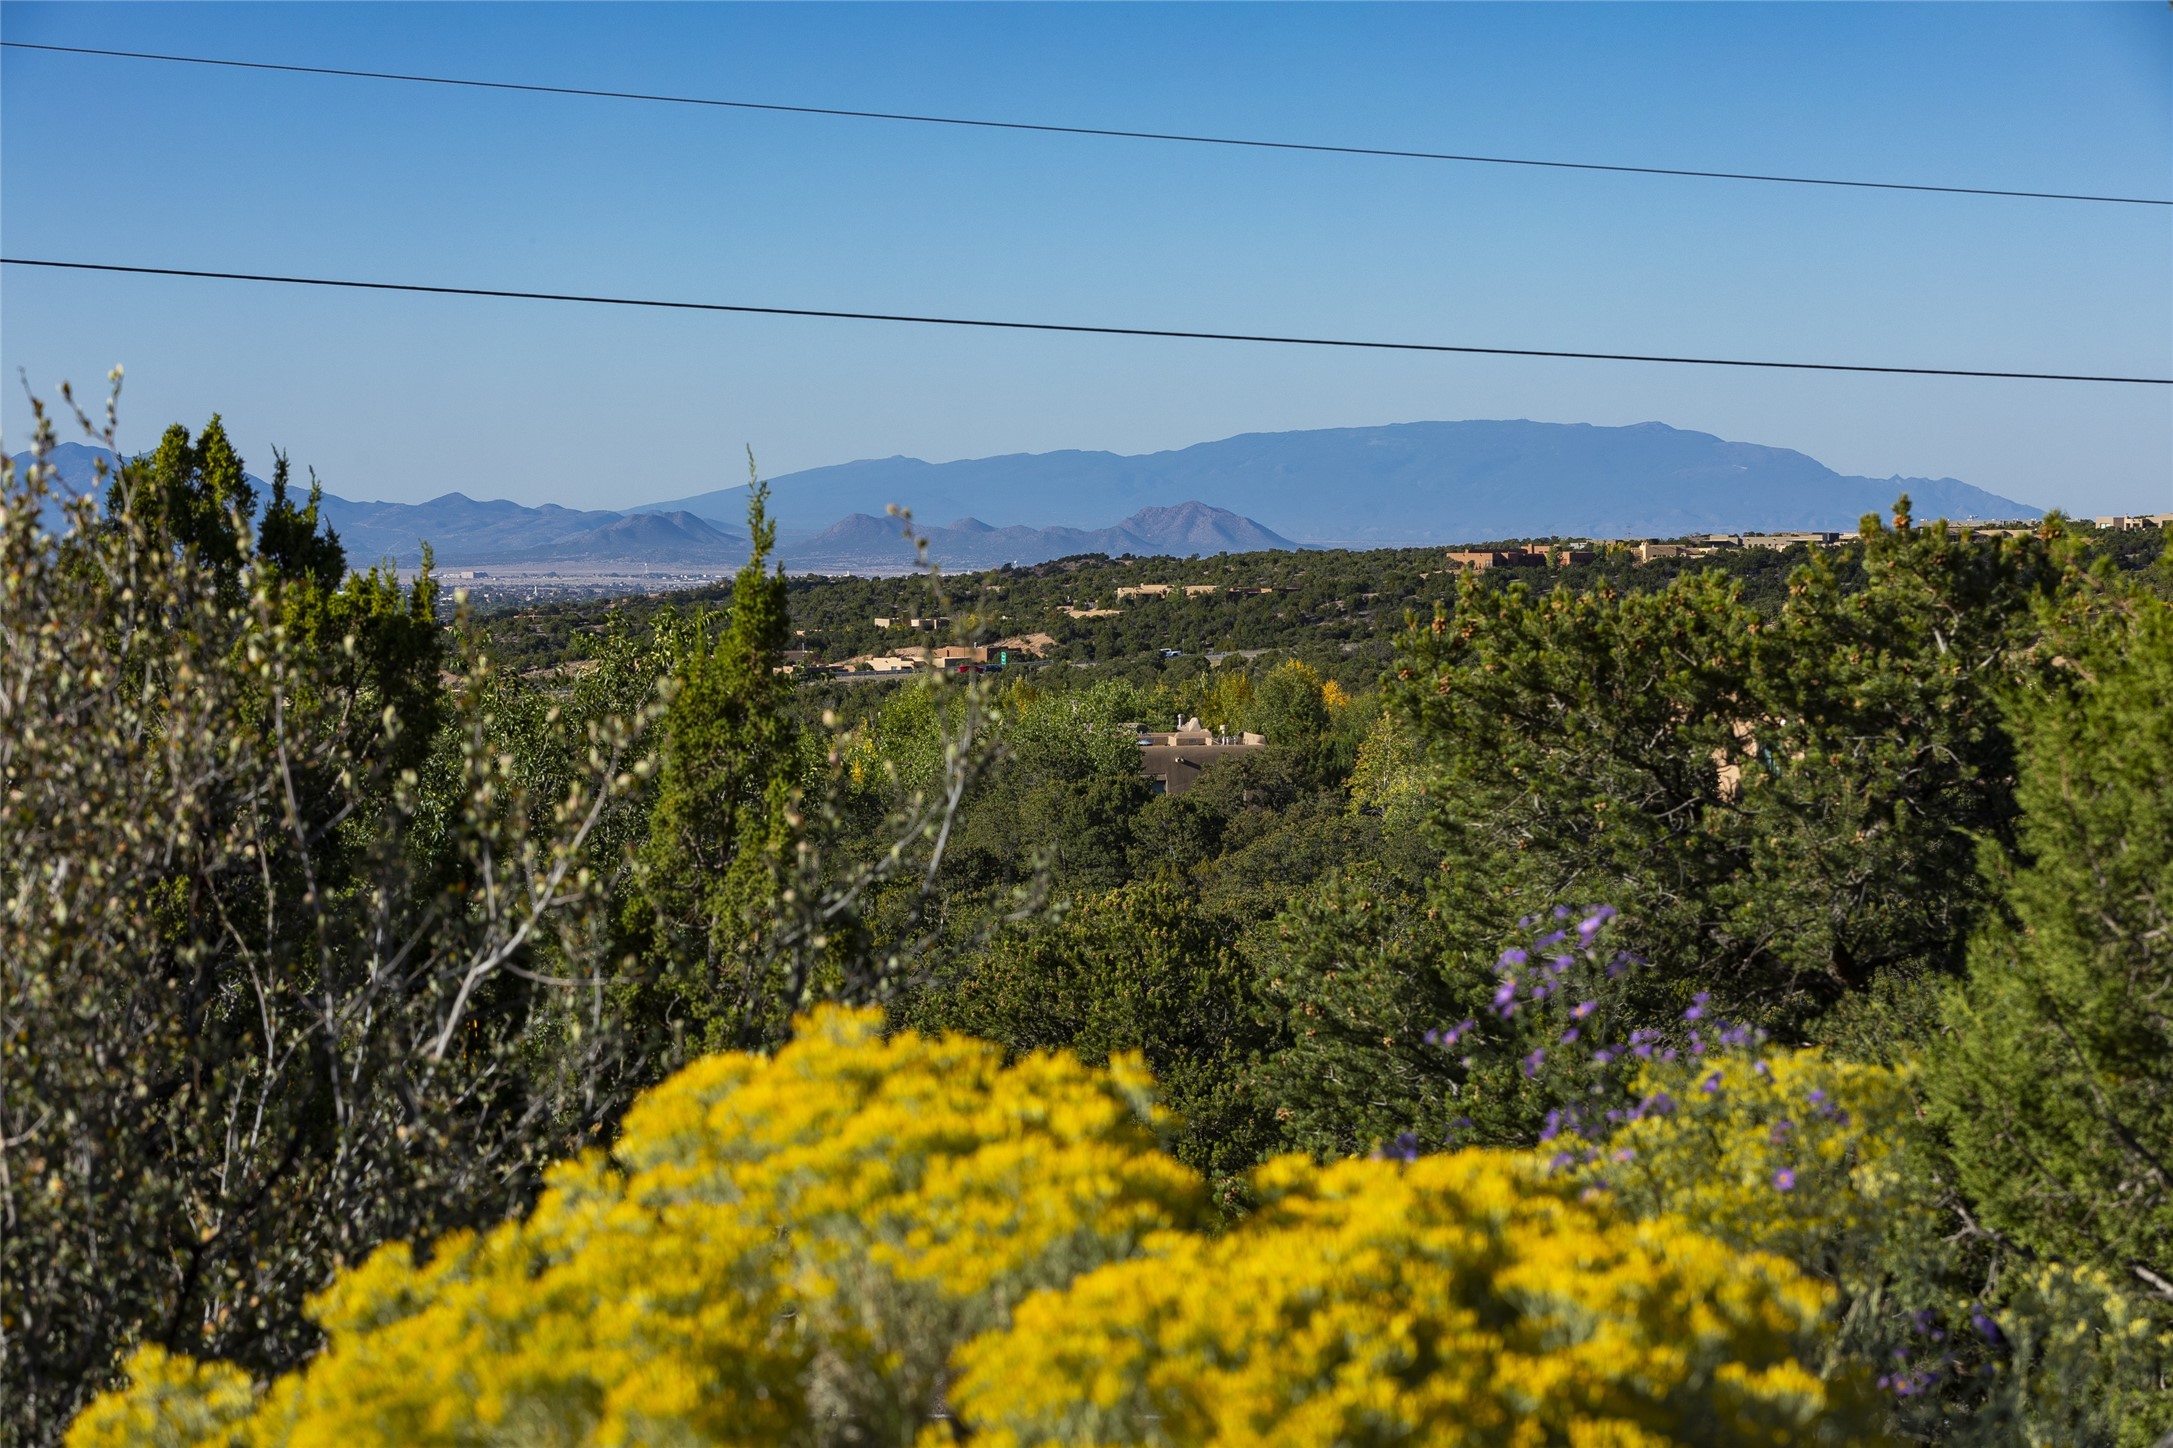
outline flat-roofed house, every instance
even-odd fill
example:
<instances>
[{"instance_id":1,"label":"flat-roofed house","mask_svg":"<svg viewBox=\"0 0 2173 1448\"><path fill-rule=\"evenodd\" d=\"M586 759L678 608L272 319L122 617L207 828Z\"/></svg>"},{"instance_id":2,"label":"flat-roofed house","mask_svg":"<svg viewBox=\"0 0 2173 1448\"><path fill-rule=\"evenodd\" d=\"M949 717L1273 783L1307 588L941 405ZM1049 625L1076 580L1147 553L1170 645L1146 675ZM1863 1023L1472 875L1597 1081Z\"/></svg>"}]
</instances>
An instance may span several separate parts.
<instances>
[{"instance_id":1,"label":"flat-roofed house","mask_svg":"<svg viewBox=\"0 0 2173 1448\"><path fill-rule=\"evenodd\" d=\"M1475 571L1515 567L1544 567L1548 556L1543 552L1531 549L1516 548L1497 550L1460 550L1447 552L1446 557L1449 563L1457 567Z\"/></svg>"},{"instance_id":2,"label":"flat-roofed house","mask_svg":"<svg viewBox=\"0 0 2173 1448\"><path fill-rule=\"evenodd\" d=\"M1816 547L1832 546L1840 540L1838 531L1809 531L1754 534L1744 534L1741 538L1742 545L1748 547L1781 550L1800 544Z\"/></svg>"},{"instance_id":3,"label":"flat-roofed house","mask_svg":"<svg viewBox=\"0 0 2173 1448\"><path fill-rule=\"evenodd\" d=\"M1222 732L1206 728L1191 718L1172 731L1139 731L1142 770L1156 794L1183 795L1207 768L1222 760L1261 749L1267 742L1264 735L1251 732Z\"/></svg>"}]
</instances>

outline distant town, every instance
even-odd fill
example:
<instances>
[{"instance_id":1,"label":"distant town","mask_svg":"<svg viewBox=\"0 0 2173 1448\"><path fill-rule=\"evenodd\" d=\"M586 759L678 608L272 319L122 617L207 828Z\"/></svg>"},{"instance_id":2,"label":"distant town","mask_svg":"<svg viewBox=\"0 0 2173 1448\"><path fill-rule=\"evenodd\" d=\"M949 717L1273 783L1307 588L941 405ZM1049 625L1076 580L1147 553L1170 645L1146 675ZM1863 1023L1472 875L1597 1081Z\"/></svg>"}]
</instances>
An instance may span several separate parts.
<instances>
[{"instance_id":1,"label":"distant town","mask_svg":"<svg viewBox=\"0 0 2173 1448\"><path fill-rule=\"evenodd\" d=\"M1831 550L1853 540L1854 535L1830 530L1763 533L1705 534L1670 540L1616 538L1455 548L1428 555L1422 550L1382 550L1345 555L1322 552L1297 555L1318 560L1323 571L1333 570L1341 559L1383 561L1393 557L1416 583L1463 573L1497 573L1671 564L1680 567L1697 562L1785 554L1794 549ZM1047 630L1007 631L981 642L933 641L954 638L963 622L986 627L1013 621L993 605L981 616L870 614L865 627L884 637L883 645L840 655L812 646L788 651L783 667L791 671L870 679L923 671L977 673L1050 660L1063 652L1066 640ZM1046 613L1072 627L1122 619L1128 610L1212 601L1250 604L1303 594L1306 585L1297 581L1196 581L1152 579L1053 602ZM2104 516L2089 521L2100 532L2153 534L2173 521L2173 514ZM1346 617L1380 601L1382 589L1370 588L1336 600L1334 612ZM1973 537L2027 536L2038 524L1971 526ZM1432 556L1439 566L1407 570L1414 557ZM1058 566L1076 575L1090 560L1062 560ZM1185 651L1174 636L1163 647L1170 657ZM984 583L989 598L1002 597L1003 583ZM1147 560L1099 560L1136 569ZM1292 609L1280 607L1270 616L1288 622ZM1225 651L1202 650L1210 663ZM1210 562L1226 568L1234 561L1227 556ZM926 641L888 641L899 634ZM805 581L844 582L818 575Z\"/></svg>"}]
</instances>

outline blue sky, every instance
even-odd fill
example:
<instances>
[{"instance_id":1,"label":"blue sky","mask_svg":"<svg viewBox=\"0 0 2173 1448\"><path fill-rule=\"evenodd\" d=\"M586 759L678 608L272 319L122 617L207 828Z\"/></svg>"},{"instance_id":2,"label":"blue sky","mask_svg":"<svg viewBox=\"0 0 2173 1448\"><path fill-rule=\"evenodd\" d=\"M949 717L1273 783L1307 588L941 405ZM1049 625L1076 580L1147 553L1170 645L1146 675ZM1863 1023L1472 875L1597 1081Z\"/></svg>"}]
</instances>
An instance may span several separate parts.
<instances>
[{"instance_id":1,"label":"blue sky","mask_svg":"<svg viewBox=\"0 0 2173 1448\"><path fill-rule=\"evenodd\" d=\"M1015 134L262 74L0 52L0 239L9 255L805 306L1497 345L2173 375L2173 210L1632 177ZM2029 502L2084 512L2173 508L2173 388L1814 375L1076 338L333 293L7 269L0 279L1 423L12 451L27 435L18 370L40 391L126 363L125 442L222 411L254 467L279 444L346 497L418 500L445 491L602 507L683 495L743 478L746 444L769 473L897 452L935 459L1073 447L1145 452L1248 431L1475 417L1672 424L1805 451L1845 473L1950 475ZM0 5L5 39L837 106L1602 161L2139 195L2173 195L2173 11L2143 0L2124 5L916 6Z\"/></svg>"}]
</instances>

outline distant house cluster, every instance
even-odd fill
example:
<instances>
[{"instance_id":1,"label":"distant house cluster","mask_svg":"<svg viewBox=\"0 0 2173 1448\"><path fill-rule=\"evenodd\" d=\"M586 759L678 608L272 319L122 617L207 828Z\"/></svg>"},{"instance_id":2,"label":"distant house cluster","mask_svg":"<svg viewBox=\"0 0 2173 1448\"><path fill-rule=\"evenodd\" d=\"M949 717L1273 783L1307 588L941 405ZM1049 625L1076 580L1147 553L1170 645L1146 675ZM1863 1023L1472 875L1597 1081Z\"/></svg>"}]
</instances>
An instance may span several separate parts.
<instances>
[{"instance_id":1,"label":"distant house cluster","mask_svg":"<svg viewBox=\"0 0 2173 1448\"><path fill-rule=\"evenodd\" d=\"M1268 585L1240 586L1216 584L1147 583L1117 587L1115 596L1120 603L1130 599L1203 596L1252 597L1294 592L1293 588ZM1089 617L1117 611L1076 610L1067 608L1063 610L1075 617Z\"/></svg>"},{"instance_id":2,"label":"distant house cluster","mask_svg":"<svg viewBox=\"0 0 2173 1448\"><path fill-rule=\"evenodd\" d=\"M941 670L947 672L980 672L989 668L1003 668L1014 662L1043 657L1058 645L1054 636L1040 632L1003 638L985 645L952 645L910 647L872 655L859 655L824 666L826 672L845 674L863 673L899 674L923 670ZM788 653L787 664L796 662Z\"/></svg>"},{"instance_id":3,"label":"distant house cluster","mask_svg":"<svg viewBox=\"0 0 2173 1448\"><path fill-rule=\"evenodd\" d=\"M1777 533L1709 534L1672 542L1644 539L1592 540L1566 545L1449 550L1444 556L1453 570L1486 571L1502 569L1564 567L1586 563L1611 555L1627 555L1642 565L1662 558L1703 557L1738 548L1784 549L1799 545L1827 547L1836 545L1842 536L1833 530Z\"/></svg>"},{"instance_id":4,"label":"distant house cluster","mask_svg":"<svg viewBox=\"0 0 2173 1448\"><path fill-rule=\"evenodd\" d=\"M1120 601L1133 597L1165 597L1173 593L1188 597L1198 595L1213 595L1221 590L1221 586L1214 584L1188 584L1151 583L1138 585L1117 587L1116 596Z\"/></svg>"},{"instance_id":5,"label":"distant house cluster","mask_svg":"<svg viewBox=\"0 0 2173 1448\"><path fill-rule=\"evenodd\" d=\"M1767 533L1707 534L1671 541L1644 539L1602 539L1559 546L1448 550L1445 557L1451 571L1486 571L1503 569L1564 567L1612 556L1625 556L1640 564L1668 558L1701 558L1739 549L1781 550L1800 545L1818 548L1836 547L1848 536L1836 531L1800 531ZM2090 520L2098 529L2116 531L2157 530L2173 525L2173 513L2097 516ZM2037 531L2037 524L1973 526L1968 530L1979 537L2029 536Z\"/></svg>"}]
</instances>

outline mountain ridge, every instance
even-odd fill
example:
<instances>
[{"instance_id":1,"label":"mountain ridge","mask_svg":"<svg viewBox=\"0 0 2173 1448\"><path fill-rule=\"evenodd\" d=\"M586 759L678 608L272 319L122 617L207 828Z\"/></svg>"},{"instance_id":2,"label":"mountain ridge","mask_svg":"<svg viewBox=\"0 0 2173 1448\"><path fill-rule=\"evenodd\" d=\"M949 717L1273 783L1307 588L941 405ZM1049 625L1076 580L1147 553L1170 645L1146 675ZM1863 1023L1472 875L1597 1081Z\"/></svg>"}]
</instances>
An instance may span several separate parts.
<instances>
[{"instance_id":1,"label":"mountain ridge","mask_svg":"<svg viewBox=\"0 0 2173 1448\"><path fill-rule=\"evenodd\" d=\"M1304 543L1363 547L1431 544L1517 536L1676 536L1697 532L1855 527L1864 512L1885 512L1900 491L1909 491L1921 514L1965 520L2035 517L2039 509L1954 479L1841 475L1805 454L1650 422L1618 427L1509 420L1472 420L1245 434L1144 455L1068 450L932 463L902 456L855 461L772 478L772 512L787 539L806 535L845 513L879 514L891 503L910 504L919 516L973 517L997 526L1084 522L1182 498L1233 511ZM716 520L744 513L746 490L740 486L641 506L681 510Z\"/></svg>"},{"instance_id":2,"label":"mountain ridge","mask_svg":"<svg viewBox=\"0 0 2173 1448\"><path fill-rule=\"evenodd\" d=\"M1293 550L1300 546L1243 516L1189 500L1173 506L1144 509L1108 528L996 526L968 516L941 527L918 530L929 540L931 558L947 568L986 568L1008 564L1028 565L1075 554L1098 553L1150 556ZM784 563L811 571L858 566L911 566L916 554L897 519L855 512L816 535L779 548Z\"/></svg>"},{"instance_id":3,"label":"mountain ridge","mask_svg":"<svg viewBox=\"0 0 2173 1448\"><path fill-rule=\"evenodd\" d=\"M934 463L898 455L801 471L771 479L771 515L778 523L781 561L810 572L909 567L912 554L885 511L894 502L953 523L926 529L936 561L953 568L1039 561L1072 553L1199 554L1308 546L1417 546L1524 537L1669 537L1706 532L1854 529L1863 513L1882 513L1905 491L1921 516L1976 520L2038 517L2038 509L1952 479L1844 477L1805 454L1650 422L1627 426L1476 420L1248 434L1138 456L1076 449ZM440 563L663 563L734 569L747 558L745 485L619 510L587 510L445 493L421 503L360 502L325 493L322 512L359 566L388 558L410 567L427 539ZM64 487L90 488L101 449L69 442L54 452Z\"/></svg>"}]
</instances>

